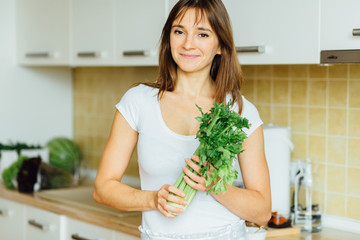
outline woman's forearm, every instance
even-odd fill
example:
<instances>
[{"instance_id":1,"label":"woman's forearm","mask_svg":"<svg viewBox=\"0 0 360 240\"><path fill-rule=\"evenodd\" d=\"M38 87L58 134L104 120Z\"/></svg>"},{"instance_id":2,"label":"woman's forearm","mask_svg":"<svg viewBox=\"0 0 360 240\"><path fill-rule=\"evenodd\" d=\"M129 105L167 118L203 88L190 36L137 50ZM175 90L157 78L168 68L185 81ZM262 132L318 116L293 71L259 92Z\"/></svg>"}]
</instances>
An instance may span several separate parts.
<instances>
[{"instance_id":1,"label":"woman's forearm","mask_svg":"<svg viewBox=\"0 0 360 240\"><path fill-rule=\"evenodd\" d=\"M235 214L240 217L251 222L253 222L261 226L265 226L269 220L271 216L271 203L259 192L255 190L244 189L233 186L227 186L228 190L225 194L219 193L218 195L212 194L213 197L228 209Z\"/></svg>"},{"instance_id":2,"label":"woman's forearm","mask_svg":"<svg viewBox=\"0 0 360 240\"><path fill-rule=\"evenodd\" d=\"M155 209L155 205L156 191L145 191L134 188L122 183L117 180L108 180L102 183L95 183L94 191L93 194L94 200L98 203L106 205L123 211L144 211L151 210Z\"/></svg>"}]
</instances>

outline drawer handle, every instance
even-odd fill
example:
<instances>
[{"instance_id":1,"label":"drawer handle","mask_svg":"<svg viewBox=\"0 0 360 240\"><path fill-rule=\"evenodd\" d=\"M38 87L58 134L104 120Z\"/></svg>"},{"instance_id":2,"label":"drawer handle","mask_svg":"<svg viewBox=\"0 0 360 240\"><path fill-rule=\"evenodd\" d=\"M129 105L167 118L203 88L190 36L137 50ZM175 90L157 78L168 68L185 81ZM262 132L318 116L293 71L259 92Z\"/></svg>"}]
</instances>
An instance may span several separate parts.
<instances>
[{"instance_id":1,"label":"drawer handle","mask_svg":"<svg viewBox=\"0 0 360 240\"><path fill-rule=\"evenodd\" d=\"M99 53L95 52L78 52L77 55L78 57L83 58L96 58L100 56Z\"/></svg>"},{"instance_id":2,"label":"drawer handle","mask_svg":"<svg viewBox=\"0 0 360 240\"><path fill-rule=\"evenodd\" d=\"M265 46L244 46L242 47L236 47L236 52L239 53L264 53L265 51Z\"/></svg>"},{"instance_id":3,"label":"drawer handle","mask_svg":"<svg viewBox=\"0 0 360 240\"><path fill-rule=\"evenodd\" d=\"M74 234L72 234L71 237L73 240L98 240L96 239L91 239L83 237L76 233Z\"/></svg>"},{"instance_id":4,"label":"drawer handle","mask_svg":"<svg viewBox=\"0 0 360 240\"><path fill-rule=\"evenodd\" d=\"M50 58L51 56L52 55L48 52L28 52L30 53L26 53L25 56L27 58Z\"/></svg>"},{"instance_id":5,"label":"drawer handle","mask_svg":"<svg viewBox=\"0 0 360 240\"><path fill-rule=\"evenodd\" d=\"M1 210L0 208L0 216L4 216L5 217L9 216L9 211L7 210Z\"/></svg>"},{"instance_id":6,"label":"drawer handle","mask_svg":"<svg viewBox=\"0 0 360 240\"><path fill-rule=\"evenodd\" d=\"M139 51L123 51L123 56L149 56L149 51L141 50L137 50Z\"/></svg>"},{"instance_id":7,"label":"drawer handle","mask_svg":"<svg viewBox=\"0 0 360 240\"><path fill-rule=\"evenodd\" d=\"M360 36L360 28L356 29L353 29L352 34L354 36Z\"/></svg>"},{"instance_id":8,"label":"drawer handle","mask_svg":"<svg viewBox=\"0 0 360 240\"><path fill-rule=\"evenodd\" d=\"M50 226L48 224L44 224L46 225L37 222L36 220L32 219L30 220L28 220L28 224L31 226L35 227L42 230L42 231L46 231L45 232L50 230Z\"/></svg>"}]
</instances>

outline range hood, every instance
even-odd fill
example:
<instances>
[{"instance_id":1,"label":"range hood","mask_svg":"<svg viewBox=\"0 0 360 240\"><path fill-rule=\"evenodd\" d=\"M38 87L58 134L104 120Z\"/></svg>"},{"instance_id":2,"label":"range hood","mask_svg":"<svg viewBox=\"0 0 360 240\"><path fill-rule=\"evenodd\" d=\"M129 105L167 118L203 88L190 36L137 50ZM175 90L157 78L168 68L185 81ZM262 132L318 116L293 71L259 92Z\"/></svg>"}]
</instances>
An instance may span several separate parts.
<instances>
[{"instance_id":1,"label":"range hood","mask_svg":"<svg viewBox=\"0 0 360 240\"><path fill-rule=\"evenodd\" d=\"M320 63L323 64L331 64L352 63L360 63L360 47L359 45L359 49L329 50L322 50L321 52ZM360 36L360 29L353 29L352 34L354 36Z\"/></svg>"},{"instance_id":2,"label":"range hood","mask_svg":"<svg viewBox=\"0 0 360 240\"><path fill-rule=\"evenodd\" d=\"M325 50L321 51L321 55L320 62L322 64L333 64L356 63L360 63L360 49L356 49L352 50Z\"/></svg>"}]
</instances>

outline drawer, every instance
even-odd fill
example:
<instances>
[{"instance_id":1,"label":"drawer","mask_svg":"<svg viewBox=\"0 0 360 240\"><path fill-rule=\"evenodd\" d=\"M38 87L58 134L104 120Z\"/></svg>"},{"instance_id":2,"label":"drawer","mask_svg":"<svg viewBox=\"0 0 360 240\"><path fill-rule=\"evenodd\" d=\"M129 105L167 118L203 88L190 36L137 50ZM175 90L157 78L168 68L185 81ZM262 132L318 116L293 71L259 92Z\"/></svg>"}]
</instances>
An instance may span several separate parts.
<instances>
[{"instance_id":1,"label":"drawer","mask_svg":"<svg viewBox=\"0 0 360 240\"><path fill-rule=\"evenodd\" d=\"M87 223L76 220L71 218L67 218L66 221L67 231L66 238L64 239L69 240L111 240L113 239L113 231L108 229L97 226Z\"/></svg>"},{"instance_id":2,"label":"drawer","mask_svg":"<svg viewBox=\"0 0 360 240\"><path fill-rule=\"evenodd\" d=\"M65 233L65 216L60 215L40 209L32 207L26 206L26 230L27 240L63 240Z\"/></svg>"}]
</instances>

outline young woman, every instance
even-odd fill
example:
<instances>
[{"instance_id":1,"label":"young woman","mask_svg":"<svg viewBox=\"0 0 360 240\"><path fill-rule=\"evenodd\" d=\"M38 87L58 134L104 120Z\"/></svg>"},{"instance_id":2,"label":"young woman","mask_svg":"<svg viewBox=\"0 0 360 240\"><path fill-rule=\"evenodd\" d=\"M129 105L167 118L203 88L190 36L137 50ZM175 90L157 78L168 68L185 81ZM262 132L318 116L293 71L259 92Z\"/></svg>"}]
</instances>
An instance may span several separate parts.
<instances>
[{"instance_id":1,"label":"young woman","mask_svg":"<svg viewBox=\"0 0 360 240\"><path fill-rule=\"evenodd\" d=\"M240 94L242 76L235 50L229 17L221 0L180 0L171 11L162 32L159 61L159 76L156 82L139 85L130 89L116 106L117 110L115 114L112 129L100 163L94 189L94 198L98 203L105 204L114 208L127 211L142 211L142 224L139 228L142 233L142 239L243 239L245 235L245 220L266 226L271 214L271 207L269 175L264 150L262 122L255 107ZM248 137L243 144L245 151L238 156L238 160L245 188L230 186L225 194L206 194L207 188L203 177L191 173L185 166L188 165L196 171L200 168L188 158L198 161L198 156L191 156L199 144L195 136L200 124L194 119L201 114L194 104L199 105L205 113L211 108L214 102L228 102L231 98L234 102L232 108L251 122L251 128L245 130ZM121 183L121 180L136 144L141 182L141 191ZM185 181L199 191L186 211L167 204L168 200L186 206L186 201L182 199L184 192L172 186L182 171L186 174Z\"/></svg>"}]
</instances>

